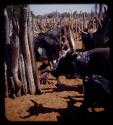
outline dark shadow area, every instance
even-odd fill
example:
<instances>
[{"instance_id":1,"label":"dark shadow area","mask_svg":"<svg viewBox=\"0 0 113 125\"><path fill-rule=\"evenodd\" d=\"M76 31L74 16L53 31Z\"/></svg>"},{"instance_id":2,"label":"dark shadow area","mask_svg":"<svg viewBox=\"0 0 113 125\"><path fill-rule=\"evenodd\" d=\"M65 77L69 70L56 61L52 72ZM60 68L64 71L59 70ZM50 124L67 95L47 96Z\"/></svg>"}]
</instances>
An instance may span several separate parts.
<instances>
[{"instance_id":1,"label":"dark shadow area","mask_svg":"<svg viewBox=\"0 0 113 125\"><path fill-rule=\"evenodd\" d=\"M89 112L81 107L77 107L74 105L77 101L71 97L69 96L66 98L68 99L67 104L67 108L60 109L45 107L44 108L42 104L39 104L33 100L30 101L32 101L34 105L28 108L30 109L27 109L27 112L29 112L29 115L21 117L23 116L20 116L20 118L28 118L34 115L38 115L37 116L41 113L46 113L57 112L61 115L59 116L57 116L57 121L60 122L66 122L68 121L77 123L75 122L81 122L81 120L97 120L101 121L108 120L108 123L111 119L111 115L109 113L103 112Z\"/></svg>"},{"instance_id":2,"label":"dark shadow area","mask_svg":"<svg viewBox=\"0 0 113 125\"><path fill-rule=\"evenodd\" d=\"M43 105L41 104L39 104L33 100L30 101L32 101L34 105L28 108L30 109L27 109L27 112L29 112L29 115L21 117L20 115L20 118L28 118L34 115L37 115L38 117L39 113L49 113L55 111L56 113L57 109L47 108L49 107L43 107Z\"/></svg>"},{"instance_id":3,"label":"dark shadow area","mask_svg":"<svg viewBox=\"0 0 113 125\"><path fill-rule=\"evenodd\" d=\"M72 99L74 100L74 103L79 102L83 103L82 102L84 101L80 99L83 98L83 95L79 95L81 96L72 96L64 97L60 97L65 99L66 99L66 100L71 98Z\"/></svg>"},{"instance_id":4,"label":"dark shadow area","mask_svg":"<svg viewBox=\"0 0 113 125\"><path fill-rule=\"evenodd\" d=\"M51 94L52 92L56 92L69 91L76 91L81 94L83 93L83 85L74 85L70 86L68 85L63 84L59 85L57 88L50 88L51 89L52 89ZM42 90L49 90L49 88L43 88L45 89ZM45 91L47 92L43 92L46 93L50 92L51 91Z\"/></svg>"},{"instance_id":5,"label":"dark shadow area","mask_svg":"<svg viewBox=\"0 0 113 125\"><path fill-rule=\"evenodd\" d=\"M42 88L42 90L49 90L53 88L51 88Z\"/></svg>"},{"instance_id":6,"label":"dark shadow area","mask_svg":"<svg viewBox=\"0 0 113 125\"><path fill-rule=\"evenodd\" d=\"M54 80L56 81L56 79L54 78L48 78L48 80L51 80L49 81Z\"/></svg>"}]
</instances>

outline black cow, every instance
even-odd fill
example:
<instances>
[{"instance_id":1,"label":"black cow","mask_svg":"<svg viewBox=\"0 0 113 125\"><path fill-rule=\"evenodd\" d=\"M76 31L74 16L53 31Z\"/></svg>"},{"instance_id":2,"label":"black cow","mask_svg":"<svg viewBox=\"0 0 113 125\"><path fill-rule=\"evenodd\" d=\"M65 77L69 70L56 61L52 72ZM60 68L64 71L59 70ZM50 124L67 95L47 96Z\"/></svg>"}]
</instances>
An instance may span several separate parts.
<instances>
[{"instance_id":1,"label":"black cow","mask_svg":"<svg viewBox=\"0 0 113 125\"><path fill-rule=\"evenodd\" d=\"M85 50L90 50L94 48L100 48L104 47L102 48L109 47L109 34L108 33L104 34L106 33L102 33L103 29L102 27L101 29L100 25L96 32L90 32L86 31L89 29L85 29L84 32L83 30L81 34L82 38L83 45Z\"/></svg>"},{"instance_id":2,"label":"black cow","mask_svg":"<svg viewBox=\"0 0 113 125\"><path fill-rule=\"evenodd\" d=\"M86 28L83 32L82 30L81 37L82 35L83 48L83 49L88 50L90 50L96 47L95 38L94 40L95 36L96 38L95 33L91 33L87 31L89 30Z\"/></svg>"},{"instance_id":3,"label":"black cow","mask_svg":"<svg viewBox=\"0 0 113 125\"><path fill-rule=\"evenodd\" d=\"M69 30L70 29L66 30L66 33L64 32L66 27L64 26L60 28L54 28L44 33L39 33L37 38L35 38L34 42L34 46L36 58L37 60L44 57L44 58L48 58L49 61L53 62L53 60L58 60L59 56L62 55L62 52L66 53L65 52L65 51L73 47L72 42L69 37L68 35L67 37L67 35L69 31Z\"/></svg>"},{"instance_id":4,"label":"black cow","mask_svg":"<svg viewBox=\"0 0 113 125\"><path fill-rule=\"evenodd\" d=\"M58 58L59 57L59 53L60 47L59 40L60 36L59 38L59 31L57 29L53 29L48 31L45 33L40 33L36 39L34 41L35 47L35 51L36 59L38 60L42 55L46 57L51 61Z\"/></svg>"},{"instance_id":5,"label":"black cow","mask_svg":"<svg viewBox=\"0 0 113 125\"><path fill-rule=\"evenodd\" d=\"M109 81L111 80L111 70L110 53L110 48L97 48L81 53L75 53L69 52L59 60L56 66L51 72L53 76L57 77L61 75L66 75L74 72L78 75L83 77L84 86L87 88L87 84L85 84L86 80L86 77L91 78L92 78L93 74L100 76L104 79L105 79ZM100 85L101 87L100 86L101 90L103 85L104 86L104 83ZM87 93L88 93L86 88L85 91L86 89L85 93ZM108 88L110 87L106 88L104 89L110 89ZM87 97L84 99L87 100ZM98 81L97 84L99 84ZM91 85L93 84L92 82ZM108 83L107 86L109 85ZM106 80L102 80L104 81ZM88 94L84 94L86 95ZM105 83L106 85L106 82Z\"/></svg>"},{"instance_id":6,"label":"black cow","mask_svg":"<svg viewBox=\"0 0 113 125\"><path fill-rule=\"evenodd\" d=\"M63 31L64 31L65 27L61 27L61 29L59 28L54 28L44 33L39 33L38 37L36 39L35 37L34 43L36 59L38 61L48 60L48 62L49 62L47 66L50 65L50 68L52 65L52 68L55 64L55 63L62 54L65 53L66 50L70 48L68 41ZM62 38L60 37L61 35L62 37ZM64 35L65 36L65 40L64 37Z\"/></svg>"},{"instance_id":7,"label":"black cow","mask_svg":"<svg viewBox=\"0 0 113 125\"><path fill-rule=\"evenodd\" d=\"M48 66L52 67L51 66L53 67L54 63L54 60L57 60L59 58L60 44L59 37L60 39L60 33L59 29L54 29L56 28L49 30L48 31L44 33L40 33L39 32L38 37L35 38L34 43L34 47L36 59L36 61L41 61L42 63L42 64L39 68L40 72L43 72L40 77L41 79L39 80L42 80L43 82L43 80L47 82L48 81L47 78L48 80L47 76L49 75L46 75L46 80L45 77L43 77L45 73L47 74L49 73L45 70ZM40 67L43 67L43 64L45 66L45 61L46 63L46 67L44 67L43 69Z\"/></svg>"},{"instance_id":8,"label":"black cow","mask_svg":"<svg viewBox=\"0 0 113 125\"><path fill-rule=\"evenodd\" d=\"M103 18L103 20L99 19L96 17L94 17L95 22L98 26L96 31L94 32L88 31L94 28L92 27L94 26L90 25L87 27L89 28L87 28L83 31L79 30L81 31L82 40L85 50L90 50L94 48L100 48L109 47L110 42L109 38L110 40L110 20L108 10L105 10Z\"/></svg>"},{"instance_id":9,"label":"black cow","mask_svg":"<svg viewBox=\"0 0 113 125\"><path fill-rule=\"evenodd\" d=\"M88 76L85 80L84 85L84 98L83 107L86 107L91 106L93 110L93 107L97 106L98 103L98 106L103 106L107 108L105 109L110 109L111 111L111 90L110 81L109 81L100 75L98 75L92 74L92 76L91 74L89 78Z\"/></svg>"},{"instance_id":10,"label":"black cow","mask_svg":"<svg viewBox=\"0 0 113 125\"><path fill-rule=\"evenodd\" d=\"M77 72L75 73L82 75L80 76L84 76L90 74L97 74L106 76L109 75L110 63L110 59L109 61L110 55L110 49L108 48L96 48L88 51L75 53L74 53L70 51L66 54L60 58L56 66L53 70L52 72L54 76L70 74L70 72Z\"/></svg>"}]
</instances>

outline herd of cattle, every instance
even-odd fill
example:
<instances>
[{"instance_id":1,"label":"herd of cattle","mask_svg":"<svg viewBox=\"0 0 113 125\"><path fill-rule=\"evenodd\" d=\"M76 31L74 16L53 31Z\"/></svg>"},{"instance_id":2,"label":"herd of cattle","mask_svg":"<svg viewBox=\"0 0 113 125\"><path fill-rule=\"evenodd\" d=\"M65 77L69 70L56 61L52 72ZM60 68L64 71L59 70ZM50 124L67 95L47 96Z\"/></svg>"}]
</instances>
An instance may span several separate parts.
<instances>
[{"instance_id":1,"label":"herd of cattle","mask_svg":"<svg viewBox=\"0 0 113 125\"><path fill-rule=\"evenodd\" d=\"M50 73L57 79L57 83L56 85L57 87L61 87L61 83L58 77L63 75L67 78L77 77L80 76L83 80L84 99L83 106L88 107L90 104L90 106L94 106L96 104L103 104L106 108L110 107L111 95L111 66L110 57L109 36L109 19L107 14L106 12L106 16L101 20L101 24L98 20L98 27L96 31L94 32L90 32L91 26L83 31L79 29L81 33L81 36L84 47L82 50L76 50L76 41L74 41L71 29L69 26L63 26L59 28L55 28L51 29L44 33L43 32L38 34L38 37L35 38L34 41L36 60L42 62L42 64L39 68L40 76L40 81L44 81L44 83L48 82L48 73ZM50 65L50 69L46 68Z\"/></svg>"}]
</instances>

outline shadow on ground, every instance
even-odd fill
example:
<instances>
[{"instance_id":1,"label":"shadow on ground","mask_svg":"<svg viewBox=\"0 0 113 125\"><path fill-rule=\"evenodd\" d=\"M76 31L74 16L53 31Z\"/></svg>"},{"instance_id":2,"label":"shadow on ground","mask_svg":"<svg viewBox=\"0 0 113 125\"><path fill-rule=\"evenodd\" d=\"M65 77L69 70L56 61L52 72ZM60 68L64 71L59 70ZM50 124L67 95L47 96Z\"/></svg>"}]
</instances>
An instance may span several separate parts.
<instances>
[{"instance_id":1,"label":"shadow on ground","mask_svg":"<svg viewBox=\"0 0 113 125\"><path fill-rule=\"evenodd\" d=\"M38 115L37 116L41 113L46 113L57 112L61 115L57 117L57 121L64 122L69 121L74 122L78 122L76 121L81 122L83 120L102 120L102 121L108 118L110 119L110 117L108 113L104 112L88 112L88 111L83 109L81 105L81 107L77 107L74 105L76 102L76 100L69 96L65 98L69 99L67 101L67 108L60 109L45 107L41 104L39 104L33 100L31 100L34 105L28 108L27 111L29 114L29 115L21 117L21 116L19 117L23 119L28 118L34 115Z\"/></svg>"},{"instance_id":2,"label":"shadow on ground","mask_svg":"<svg viewBox=\"0 0 113 125\"><path fill-rule=\"evenodd\" d=\"M81 95L83 92L83 85L73 85L69 86L71 85L62 84L60 85L55 88L45 88L41 90L48 90L42 93L51 93L56 92L69 91L76 91L80 93ZM52 89L51 91L49 90Z\"/></svg>"}]
</instances>

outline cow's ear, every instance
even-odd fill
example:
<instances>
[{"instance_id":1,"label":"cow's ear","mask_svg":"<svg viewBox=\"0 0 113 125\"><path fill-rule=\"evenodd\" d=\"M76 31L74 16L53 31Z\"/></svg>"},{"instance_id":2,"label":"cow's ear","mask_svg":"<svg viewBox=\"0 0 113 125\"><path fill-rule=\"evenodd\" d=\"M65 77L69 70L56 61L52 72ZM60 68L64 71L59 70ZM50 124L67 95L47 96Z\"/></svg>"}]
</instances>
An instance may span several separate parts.
<instances>
[{"instance_id":1,"label":"cow's ear","mask_svg":"<svg viewBox=\"0 0 113 125\"><path fill-rule=\"evenodd\" d=\"M75 53L73 55L72 53L72 58L73 62L77 57L77 54Z\"/></svg>"}]
</instances>

